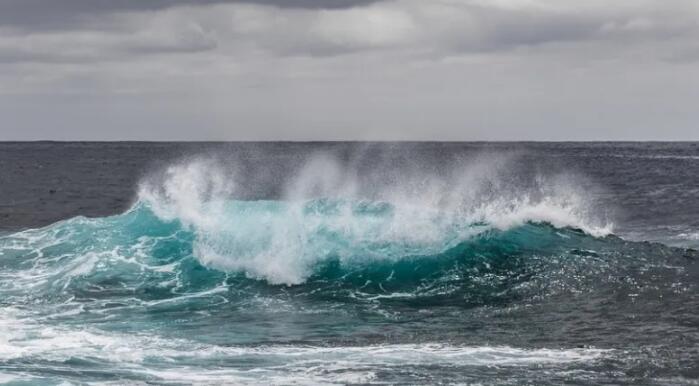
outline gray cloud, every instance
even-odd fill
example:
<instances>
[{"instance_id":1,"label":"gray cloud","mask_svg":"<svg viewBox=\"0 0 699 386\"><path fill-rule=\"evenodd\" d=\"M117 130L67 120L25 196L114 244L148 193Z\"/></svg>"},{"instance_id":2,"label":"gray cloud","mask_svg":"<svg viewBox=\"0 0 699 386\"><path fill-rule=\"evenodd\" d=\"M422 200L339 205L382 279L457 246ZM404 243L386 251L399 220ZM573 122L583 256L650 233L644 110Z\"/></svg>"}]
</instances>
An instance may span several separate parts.
<instances>
[{"instance_id":1,"label":"gray cloud","mask_svg":"<svg viewBox=\"0 0 699 386\"><path fill-rule=\"evenodd\" d=\"M212 4L259 4L277 6L287 8L325 8L329 9L351 7L370 3L376 0L332 0L328 1L318 0L173 0L40 0L1 0L0 5L0 26L10 26L16 28L40 30L45 29L61 29L86 25L94 25L93 18L116 12L127 12L154 11L177 6L204 6Z\"/></svg>"},{"instance_id":2,"label":"gray cloud","mask_svg":"<svg viewBox=\"0 0 699 386\"><path fill-rule=\"evenodd\" d=\"M274 56L331 56L364 51L400 51L435 57L482 52L490 52L557 43L595 41L617 44L623 50L637 43L695 39L699 35L698 10L691 0L667 0L671 7L659 8L655 2L639 1L632 5L611 5L593 0L582 7L549 0L498 0L491 2L476 0L438 0L427 2L420 0L369 1L361 0L333 1L284 1L285 8L268 5L276 2L263 0L227 1L208 0L196 2L183 0L121 1L58 0L42 8L37 0L9 0L0 7L8 7L7 12L0 9L1 16L16 23L26 22L22 28L6 28L0 35L0 61L63 61L130 60L132 55L212 51L232 57L266 52ZM49 23L34 27L26 16L51 17L64 22L80 19L82 23L64 24L61 29L44 29Z\"/></svg>"},{"instance_id":3,"label":"gray cloud","mask_svg":"<svg viewBox=\"0 0 699 386\"><path fill-rule=\"evenodd\" d=\"M109 1L85 0L0 0L0 117L0 138L29 138L154 139L555 139L696 137L699 115L692 101L699 99L699 49L699 5L693 0L634 0L577 2L558 0L457 0L235 1L195 0Z\"/></svg>"}]
</instances>

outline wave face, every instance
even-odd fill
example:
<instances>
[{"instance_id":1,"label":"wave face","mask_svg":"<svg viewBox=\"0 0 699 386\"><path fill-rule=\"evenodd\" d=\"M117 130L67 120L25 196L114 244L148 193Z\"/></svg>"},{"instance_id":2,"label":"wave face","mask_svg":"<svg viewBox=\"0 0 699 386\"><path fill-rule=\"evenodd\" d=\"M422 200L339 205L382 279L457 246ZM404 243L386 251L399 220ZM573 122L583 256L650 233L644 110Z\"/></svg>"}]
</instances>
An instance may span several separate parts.
<instances>
[{"instance_id":1,"label":"wave face","mask_svg":"<svg viewBox=\"0 0 699 386\"><path fill-rule=\"evenodd\" d=\"M287 186L284 200L250 201L234 200L235 185L212 161L198 160L168 168L159 178L142 184L138 203L132 211L150 211L163 222L176 222L182 229L191 233L193 253L203 265L228 272L241 272L252 278L264 279L271 284L301 284L314 274L320 265L335 262L342 266L396 263L400 260L442 256L449 253L475 236L490 230L506 231L529 223L547 223L557 227L573 227L595 236L610 234L611 225L592 220L586 199L560 180L553 181L543 180L519 190L520 186L502 184L496 172L486 176L469 175L467 179L447 178L455 183L445 185L444 181L409 175L398 182L375 186L361 181L326 156L312 158Z\"/></svg>"},{"instance_id":2,"label":"wave face","mask_svg":"<svg viewBox=\"0 0 699 386\"><path fill-rule=\"evenodd\" d=\"M670 377L680 384L696 375L695 315L686 311L697 305L697 252L653 243L627 241L613 235L611 226L567 177L538 177L523 184L504 178L498 170L460 170L468 177L442 176L437 180L403 174L406 179L372 184L354 177L326 155L311 159L285 187L281 198L260 200L236 198L240 183L213 161L200 159L171 166L141 183L137 202L124 214L100 218L77 217L48 226L0 237L0 328L9 332L0 337L0 374L7 373L8 380L99 382L272 383L410 383L496 381L522 376L538 384L563 382L570 372L584 374L593 383L615 383L619 373L633 379L659 351L666 355L644 377L661 381ZM628 341L646 344L629 348Z\"/></svg>"},{"instance_id":3,"label":"wave face","mask_svg":"<svg viewBox=\"0 0 699 386\"><path fill-rule=\"evenodd\" d=\"M38 230L30 230L2 238L4 289L7 294L12 287L23 296L30 287L34 295L59 294L109 283L134 290L140 287L188 292L203 286L215 285L224 277L240 280L260 280L272 285L308 285L331 281L348 285L371 283L361 287L365 290L386 291L384 286L395 287L416 286L423 281L450 281L464 285L469 269L480 265L491 266L519 256L559 255L590 247L612 249L620 241L614 238L597 239L578 229L568 228L559 229L547 223L525 222L507 229L499 229L483 222L461 224L434 215L408 216L386 203L334 201L322 199L293 204L277 201L232 201L216 207L220 218L201 227L187 226L180 220L163 220L147 203L140 203L123 215L97 219L75 218ZM204 269L208 273L199 278L186 278Z\"/></svg>"}]
</instances>

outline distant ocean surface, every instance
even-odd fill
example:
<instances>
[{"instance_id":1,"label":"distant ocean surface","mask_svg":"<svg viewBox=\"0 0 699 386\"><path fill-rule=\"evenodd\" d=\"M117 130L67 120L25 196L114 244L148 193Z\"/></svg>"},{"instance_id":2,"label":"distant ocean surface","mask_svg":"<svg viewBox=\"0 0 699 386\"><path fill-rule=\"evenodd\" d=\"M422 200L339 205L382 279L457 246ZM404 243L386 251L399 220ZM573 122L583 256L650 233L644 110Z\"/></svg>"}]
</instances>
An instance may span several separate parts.
<instances>
[{"instance_id":1,"label":"distant ocean surface","mask_svg":"<svg viewBox=\"0 0 699 386\"><path fill-rule=\"evenodd\" d=\"M21 385L106 384L281 384L699 385L699 251L699 143L6 143L0 143L0 383Z\"/></svg>"}]
</instances>

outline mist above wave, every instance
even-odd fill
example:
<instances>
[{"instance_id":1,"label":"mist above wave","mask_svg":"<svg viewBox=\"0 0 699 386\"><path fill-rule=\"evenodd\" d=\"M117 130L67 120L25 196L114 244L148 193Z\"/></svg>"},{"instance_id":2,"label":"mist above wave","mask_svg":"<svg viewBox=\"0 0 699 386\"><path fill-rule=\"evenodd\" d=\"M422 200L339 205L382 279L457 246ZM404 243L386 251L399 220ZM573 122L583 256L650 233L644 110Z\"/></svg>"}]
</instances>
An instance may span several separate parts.
<instances>
[{"instance_id":1,"label":"mist above wave","mask_svg":"<svg viewBox=\"0 0 699 386\"><path fill-rule=\"evenodd\" d=\"M488 229L506 230L530 222L545 222L557 227L573 227L595 236L610 234L612 228L603 211L595 208L593 199L580 187L590 183L581 178L564 173L548 173L523 169L514 155L488 155L424 168L408 158L383 160L367 167L361 153L344 160L328 152L310 155L297 168L280 177L281 195L275 200L236 199L257 182L254 165L245 170L213 158L199 157L175 163L153 174L141 183L138 196L140 204L147 205L162 221L176 221L194 233L193 251L203 265L226 271L244 272L251 277L264 279L273 284L300 284L309 277L318 263L328 259L336 259L344 263L363 261L394 261L405 257L437 255Z\"/></svg>"}]
</instances>

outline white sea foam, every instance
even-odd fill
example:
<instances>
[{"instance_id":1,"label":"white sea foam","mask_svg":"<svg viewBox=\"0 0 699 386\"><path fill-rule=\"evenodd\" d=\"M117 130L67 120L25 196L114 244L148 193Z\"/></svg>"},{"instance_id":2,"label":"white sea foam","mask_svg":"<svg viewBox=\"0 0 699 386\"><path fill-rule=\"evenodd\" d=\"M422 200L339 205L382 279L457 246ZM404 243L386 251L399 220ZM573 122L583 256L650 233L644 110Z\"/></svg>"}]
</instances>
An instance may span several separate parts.
<instances>
[{"instance_id":1,"label":"white sea foam","mask_svg":"<svg viewBox=\"0 0 699 386\"><path fill-rule=\"evenodd\" d=\"M593 361L612 354L611 350L586 348L572 349L549 349L545 348L527 349L504 346L463 346L435 343L394 344L324 347L279 345L259 346L218 346L185 339L174 339L150 335L109 332L89 327L79 329L75 327L46 325L18 309L5 307L0 310L0 362L24 358L60 363L72 358L98 359L132 374L156 376L159 380L200 383L239 383L338 382L358 382L371 380L376 372L392 366L494 366L511 367L537 365L549 365ZM200 364L208 360L216 364L229 362L231 366L206 368ZM155 360L162 364L155 368L150 365Z\"/></svg>"},{"instance_id":2,"label":"white sea foam","mask_svg":"<svg viewBox=\"0 0 699 386\"><path fill-rule=\"evenodd\" d=\"M533 175L532 180L519 181L515 171L516 159L491 156L465 162L437 176L429 173L393 172L379 168L370 176L359 176L357 171L325 153L311 157L297 173L287 178L284 198L277 202L235 202L236 186L243 184L216 161L197 159L172 165L157 177L145 180L141 185L139 197L161 218L167 221L178 220L196 233L194 253L204 265L223 270L243 272L252 277L264 279L275 284L297 284L305 281L318 261L333 256L346 263L362 259L396 259L407 256L438 254L490 227L505 230L531 222L546 222L558 227L575 227L595 236L604 236L613 230L581 188L578 179L565 175ZM331 210L317 209L319 199L331 200Z\"/></svg>"},{"instance_id":3,"label":"white sea foam","mask_svg":"<svg viewBox=\"0 0 699 386\"><path fill-rule=\"evenodd\" d=\"M698 241L699 241L699 232L684 232L686 233L681 233L675 236L675 238L683 240Z\"/></svg>"}]
</instances>

